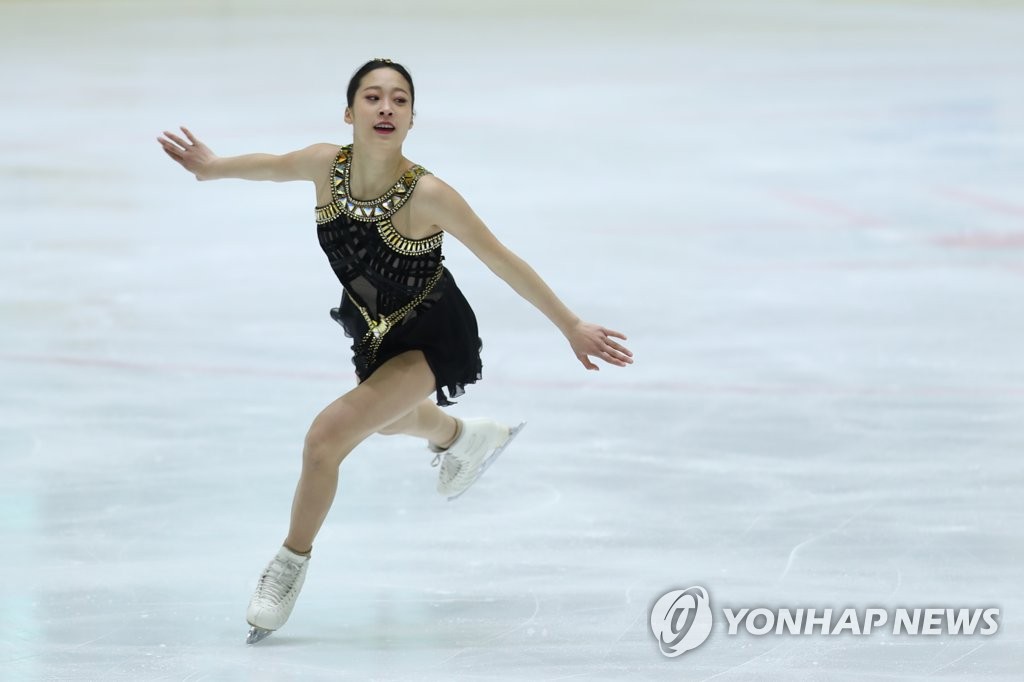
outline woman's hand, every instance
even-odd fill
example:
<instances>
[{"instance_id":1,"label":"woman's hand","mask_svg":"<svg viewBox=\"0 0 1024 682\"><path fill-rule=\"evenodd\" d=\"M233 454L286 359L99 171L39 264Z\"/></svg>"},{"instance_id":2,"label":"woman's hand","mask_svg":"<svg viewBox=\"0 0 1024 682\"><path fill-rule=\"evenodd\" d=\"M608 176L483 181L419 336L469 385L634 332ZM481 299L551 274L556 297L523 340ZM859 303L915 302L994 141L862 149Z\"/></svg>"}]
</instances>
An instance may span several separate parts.
<instances>
[{"instance_id":1,"label":"woman's hand","mask_svg":"<svg viewBox=\"0 0 1024 682\"><path fill-rule=\"evenodd\" d=\"M626 340L626 336L622 333L593 324L580 321L575 325L567 336L571 346L576 356L587 370L600 370L598 366L591 361L590 356L602 359L609 364L622 367L632 363L632 352L611 338L613 337Z\"/></svg>"},{"instance_id":2,"label":"woman's hand","mask_svg":"<svg viewBox=\"0 0 1024 682\"><path fill-rule=\"evenodd\" d=\"M200 141L186 128L182 126L181 129L187 138L187 141L172 133L164 131L163 136L157 138L167 155L177 162L187 171L194 174L198 181L211 179L210 170L212 164L218 157L204 144Z\"/></svg>"}]
</instances>

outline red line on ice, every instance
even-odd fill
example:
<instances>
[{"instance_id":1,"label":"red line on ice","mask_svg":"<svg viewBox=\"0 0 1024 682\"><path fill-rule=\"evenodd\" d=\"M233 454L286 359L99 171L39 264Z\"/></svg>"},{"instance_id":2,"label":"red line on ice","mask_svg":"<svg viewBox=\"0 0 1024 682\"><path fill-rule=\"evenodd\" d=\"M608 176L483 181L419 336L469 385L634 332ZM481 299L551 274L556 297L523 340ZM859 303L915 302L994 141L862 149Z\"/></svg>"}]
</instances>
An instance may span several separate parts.
<instances>
[{"instance_id":1,"label":"red line on ice","mask_svg":"<svg viewBox=\"0 0 1024 682\"><path fill-rule=\"evenodd\" d=\"M865 226L880 226L885 222L876 217L861 213L836 202L822 198L785 191L775 191L774 195L778 198L791 204L822 214L843 218L855 224Z\"/></svg>"},{"instance_id":2,"label":"red line on ice","mask_svg":"<svg viewBox=\"0 0 1024 682\"><path fill-rule=\"evenodd\" d=\"M673 380L663 381L639 381L623 382L615 380L598 383L591 381L567 381L506 379L491 379L494 385L532 389L545 389L693 393L698 394L779 395L813 396L826 395L872 397L960 397L1024 396L1024 387L1011 385L969 386L916 385L871 386L815 384L796 385L776 384L706 384ZM346 373L283 369L137 361L55 355L41 355L0 353L0 359L5 361L164 372L189 372L203 374L223 374L272 377L324 381L350 380L354 384L354 374Z\"/></svg>"},{"instance_id":3,"label":"red line on ice","mask_svg":"<svg viewBox=\"0 0 1024 682\"><path fill-rule=\"evenodd\" d=\"M949 187L941 187L936 190L944 196L990 210L1018 217L1024 217L1024 205L1015 204L999 198L983 195L975 192Z\"/></svg>"}]
</instances>

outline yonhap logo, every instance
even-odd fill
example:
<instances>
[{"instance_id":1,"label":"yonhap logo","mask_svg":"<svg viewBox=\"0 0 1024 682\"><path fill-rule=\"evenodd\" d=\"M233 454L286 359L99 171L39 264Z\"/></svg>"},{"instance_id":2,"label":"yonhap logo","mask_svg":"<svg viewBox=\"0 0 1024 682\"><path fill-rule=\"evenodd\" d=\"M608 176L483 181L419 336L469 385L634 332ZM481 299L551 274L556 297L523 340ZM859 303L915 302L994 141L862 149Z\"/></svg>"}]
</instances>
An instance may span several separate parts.
<instances>
[{"instance_id":1,"label":"yonhap logo","mask_svg":"<svg viewBox=\"0 0 1024 682\"><path fill-rule=\"evenodd\" d=\"M1001 626L1001 609L995 606L986 605L934 606L925 608L908 606L859 608L801 607L796 608L759 606L738 608L725 607L718 609L727 625L720 634L731 637L739 635L756 637L775 636L817 637L866 636L881 631L896 638L941 635L964 637L989 637L997 634ZM708 591L700 585L689 588L671 591L659 597L650 609L650 627L663 656L676 657L701 645L709 636L714 622Z\"/></svg>"},{"instance_id":2,"label":"yonhap logo","mask_svg":"<svg viewBox=\"0 0 1024 682\"><path fill-rule=\"evenodd\" d=\"M662 654L669 657L675 657L700 645L706 640L712 630L712 616L708 593L703 587L695 586L682 590L674 590L661 596L651 609L650 620L651 630L658 642Z\"/></svg>"}]
</instances>

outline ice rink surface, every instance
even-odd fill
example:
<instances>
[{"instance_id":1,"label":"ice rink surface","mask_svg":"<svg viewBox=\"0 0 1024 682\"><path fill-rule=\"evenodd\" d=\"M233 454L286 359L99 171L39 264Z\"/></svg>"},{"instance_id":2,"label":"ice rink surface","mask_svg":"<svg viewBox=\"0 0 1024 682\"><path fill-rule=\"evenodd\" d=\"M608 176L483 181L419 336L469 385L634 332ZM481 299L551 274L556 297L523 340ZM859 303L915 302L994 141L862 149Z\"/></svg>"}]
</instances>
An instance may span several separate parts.
<instances>
[{"instance_id":1,"label":"ice rink surface","mask_svg":"<svg viewBox=\"0 0 1024 682\"><path fill-rule=\"evenodd\" d=\"M4 680L809 680L1021 679L1024 662L1024 475L1024 164L1024 3L963 1L597 2L222 2L0 2L0 235L0 677ZM353 385L347 340L328 314L341 292L316 240L310 185L194 181L164 156L154 138L163 130L187 124L219 154L289 151L311 143L351 141L342 117L345 85L358 64L375 55L402 61L416 78L418 115L405 153L457 188L505 243L531 263L581 317L627 332L636 365L586 373L556 330L450 237L447 263L478 313L484 342L484 382L470 388L453 413L530 422L515 444L471 491L451 505L436 494L429 452L412 439L373 437L343 463L340 493L316 547L304 593L287 627L256 647L245 647L245 608L259 573L283 538L305 430L320 409ZM986 635L730 635L719 608L1000 608L999 632ZM696 585L707 588L716 620L709 640L678 658L663 657L647 623L650 607L664 592Z\"/></svg>"}]
</instances>

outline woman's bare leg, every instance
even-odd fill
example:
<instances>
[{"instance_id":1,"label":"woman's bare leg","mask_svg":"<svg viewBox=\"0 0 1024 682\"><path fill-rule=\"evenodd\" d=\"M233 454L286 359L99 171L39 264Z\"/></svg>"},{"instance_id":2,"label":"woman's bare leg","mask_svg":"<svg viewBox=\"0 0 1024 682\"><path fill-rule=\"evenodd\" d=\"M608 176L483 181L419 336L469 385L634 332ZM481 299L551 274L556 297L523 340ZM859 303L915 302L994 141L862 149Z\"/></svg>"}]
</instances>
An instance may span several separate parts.
<instances>
[{"instance_id":1,"label":"woman's bare leg","mask_svg":"<svg viewBox=\"0 0 1024 682\"><path fill-rule=\"evenodd\" d=\"M392 435L403 434L427 439L430 443L443 448L451 444L459 433L459 425L458 420L443 411L429 398L419 403L413 410L377 431L384 435Z\"/></svg>"},{"instance_id":2,"label":"woman's bare leg","mask_svg":"<svg viewBox=\"0 0 1024 682\"><path fill-rule=\"evenodd\" d=\"M302 469L293 502L290 528L284 545L296 553L308 553L333 501L337 488L340 463L362 440L413 411L435 388L434 376L421 351L411 351L393 358L381 366L365 381L327 406L314 420L305 438Z\"/></svg>"}]
</instances>

